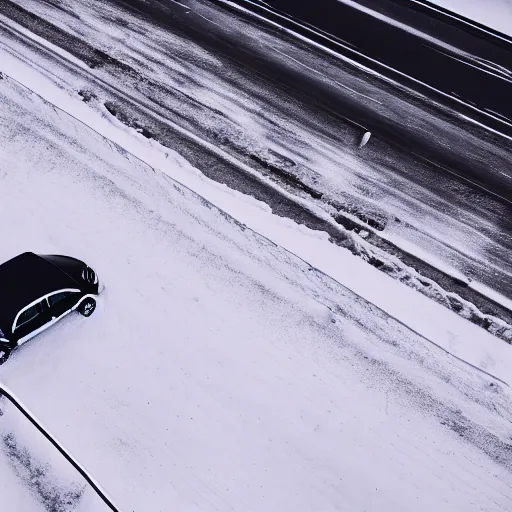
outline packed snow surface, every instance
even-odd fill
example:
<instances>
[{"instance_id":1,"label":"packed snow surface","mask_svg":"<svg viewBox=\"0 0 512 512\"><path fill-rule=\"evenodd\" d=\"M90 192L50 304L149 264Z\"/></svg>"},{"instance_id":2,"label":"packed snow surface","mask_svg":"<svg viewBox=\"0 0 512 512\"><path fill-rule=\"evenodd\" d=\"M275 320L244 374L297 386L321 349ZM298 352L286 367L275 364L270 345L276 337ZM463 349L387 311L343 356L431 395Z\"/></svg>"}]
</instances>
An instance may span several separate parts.
<instances>
[{"instance_id":1,"label":"packed snow surface","mask_svg":"<svg viewBox=\"0 0 512 512\"><path fill-rule=\"evenodd\" d=\"M46 82L20 63L16 77L52 99L51 104L7 76L0 80L0 177L2 181L0 261L24 251L67 254L83 259L97 271L105 287L94 315L89 319L73 315L24 346L0 370L0 381L6 383L110 493L121 510L141 512L176 510L410 511L412 502L416 511L505 510L512 508L510 442L511 388L482 371L499 373L502 380L510 374L510 347L426 298L420 316L414 317L413 297L422 296L362 263L321 234L274 216L267 206L208 180L175 153L114 122L106 111L99 113ZM374 300L417 319L415 328L430 329L430 339L416 334L400 322L359 295L374 291ZM465 360L474 358L472 366L436 346L449 341ZM11 466L1 463L0 470L16 481ZM52 462L52 470L60 475L59 465ZM4 436L0 453L8 449Z\"/></svg>"}]
</instances>

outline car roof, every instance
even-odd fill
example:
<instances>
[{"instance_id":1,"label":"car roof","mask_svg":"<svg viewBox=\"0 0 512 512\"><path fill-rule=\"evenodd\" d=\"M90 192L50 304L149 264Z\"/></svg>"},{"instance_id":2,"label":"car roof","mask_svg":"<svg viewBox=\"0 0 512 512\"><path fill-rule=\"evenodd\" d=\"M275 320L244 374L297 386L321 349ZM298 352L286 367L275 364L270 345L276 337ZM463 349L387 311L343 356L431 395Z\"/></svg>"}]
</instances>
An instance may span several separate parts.
<instances>
[{"instance_id":1,"label":"car roof","mask_svg":"<svg viewBox=\"0 0 512 512\"><path fill-rule=\"evenodd\" d=\"M66 273L45 259L31 252L26 252L0 265L0 327L7 336L11 331L12 324L17 313L24 307L46 294L66 288L79 288L78 283Z\"/></svg>"}]
</instances>

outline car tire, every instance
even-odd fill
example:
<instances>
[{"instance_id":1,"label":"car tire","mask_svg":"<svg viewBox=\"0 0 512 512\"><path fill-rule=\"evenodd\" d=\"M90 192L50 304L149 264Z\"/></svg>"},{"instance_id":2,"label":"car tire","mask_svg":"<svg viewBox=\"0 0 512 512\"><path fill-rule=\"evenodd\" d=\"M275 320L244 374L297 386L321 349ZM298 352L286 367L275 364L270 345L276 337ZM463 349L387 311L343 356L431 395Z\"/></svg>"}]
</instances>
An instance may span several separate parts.
<instances>
[{"instance_id":1,"label":"car tire","mask_svg":"<svg viewBox=\"0 0 512 512\"><path fill-rule=\"evenodd\" d=\"M85 317L87 317L91 316L94 311L96 307L96 300L92 298L87 298L79 305L78 309L77 309L79 313Z\"/></svg>"},{"instance_id":2,"label":"car tire","mask_svg":"<svg viewBox=\"0 0 512 512\"><path fill-rule=\"evenodd\" d=\"M8 359L10 355L11 351L11 349L6 347L2 347L1 349L0 347L0 365L4 364Z\"/></svg>"}]
</instances>

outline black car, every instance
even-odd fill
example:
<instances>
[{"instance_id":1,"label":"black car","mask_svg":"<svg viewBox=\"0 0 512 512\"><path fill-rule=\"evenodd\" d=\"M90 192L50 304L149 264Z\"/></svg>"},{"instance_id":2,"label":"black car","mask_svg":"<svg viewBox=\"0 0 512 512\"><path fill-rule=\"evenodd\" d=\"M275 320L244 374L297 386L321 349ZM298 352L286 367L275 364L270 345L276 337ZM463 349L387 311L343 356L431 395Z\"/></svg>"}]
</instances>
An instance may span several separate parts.
<instances>
[{"instance_id":1,"label":"black car","mask_svg":"<svg viewBox=\"0 0 512 512\"><path fill-rule=\"evenodd\" d=\"M87 317L94 313L99 287L98 278L94 270L81 261L70 257L58 255L37 255L30 252L26 252L0 265L0 365L6 361L12 350L52 325L71 311L77 311Z\"/></svg>"}]
</instances>

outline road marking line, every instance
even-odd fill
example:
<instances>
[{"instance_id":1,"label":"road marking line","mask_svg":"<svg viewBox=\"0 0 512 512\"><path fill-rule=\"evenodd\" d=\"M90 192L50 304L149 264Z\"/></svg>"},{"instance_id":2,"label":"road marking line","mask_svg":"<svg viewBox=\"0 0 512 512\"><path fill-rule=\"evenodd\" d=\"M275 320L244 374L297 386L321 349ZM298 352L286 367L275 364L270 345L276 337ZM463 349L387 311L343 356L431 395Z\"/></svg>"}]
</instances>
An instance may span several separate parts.
<instances>
[{"instance_id":1,"label":"road marking line","mask_svg":"<svg viewBox=\"0 0 512 512\"><path fill-rule=\"evenodd\" d=\"M185 8L189 9L190 7L176 0L171 0L172 2L177 4Z\"/></svg>"},{"instance_id":2,"label":"road marking line","mask_svg":"<svg viewBox=\"0 0 512 512\"><path fill-rule=\"evenodd\" d=\"M221 27L221 25L215 22L200 14L196 12L192 11L193 12L199 16L207 21L220 27Z\"/></svg>"}]
</instances>

